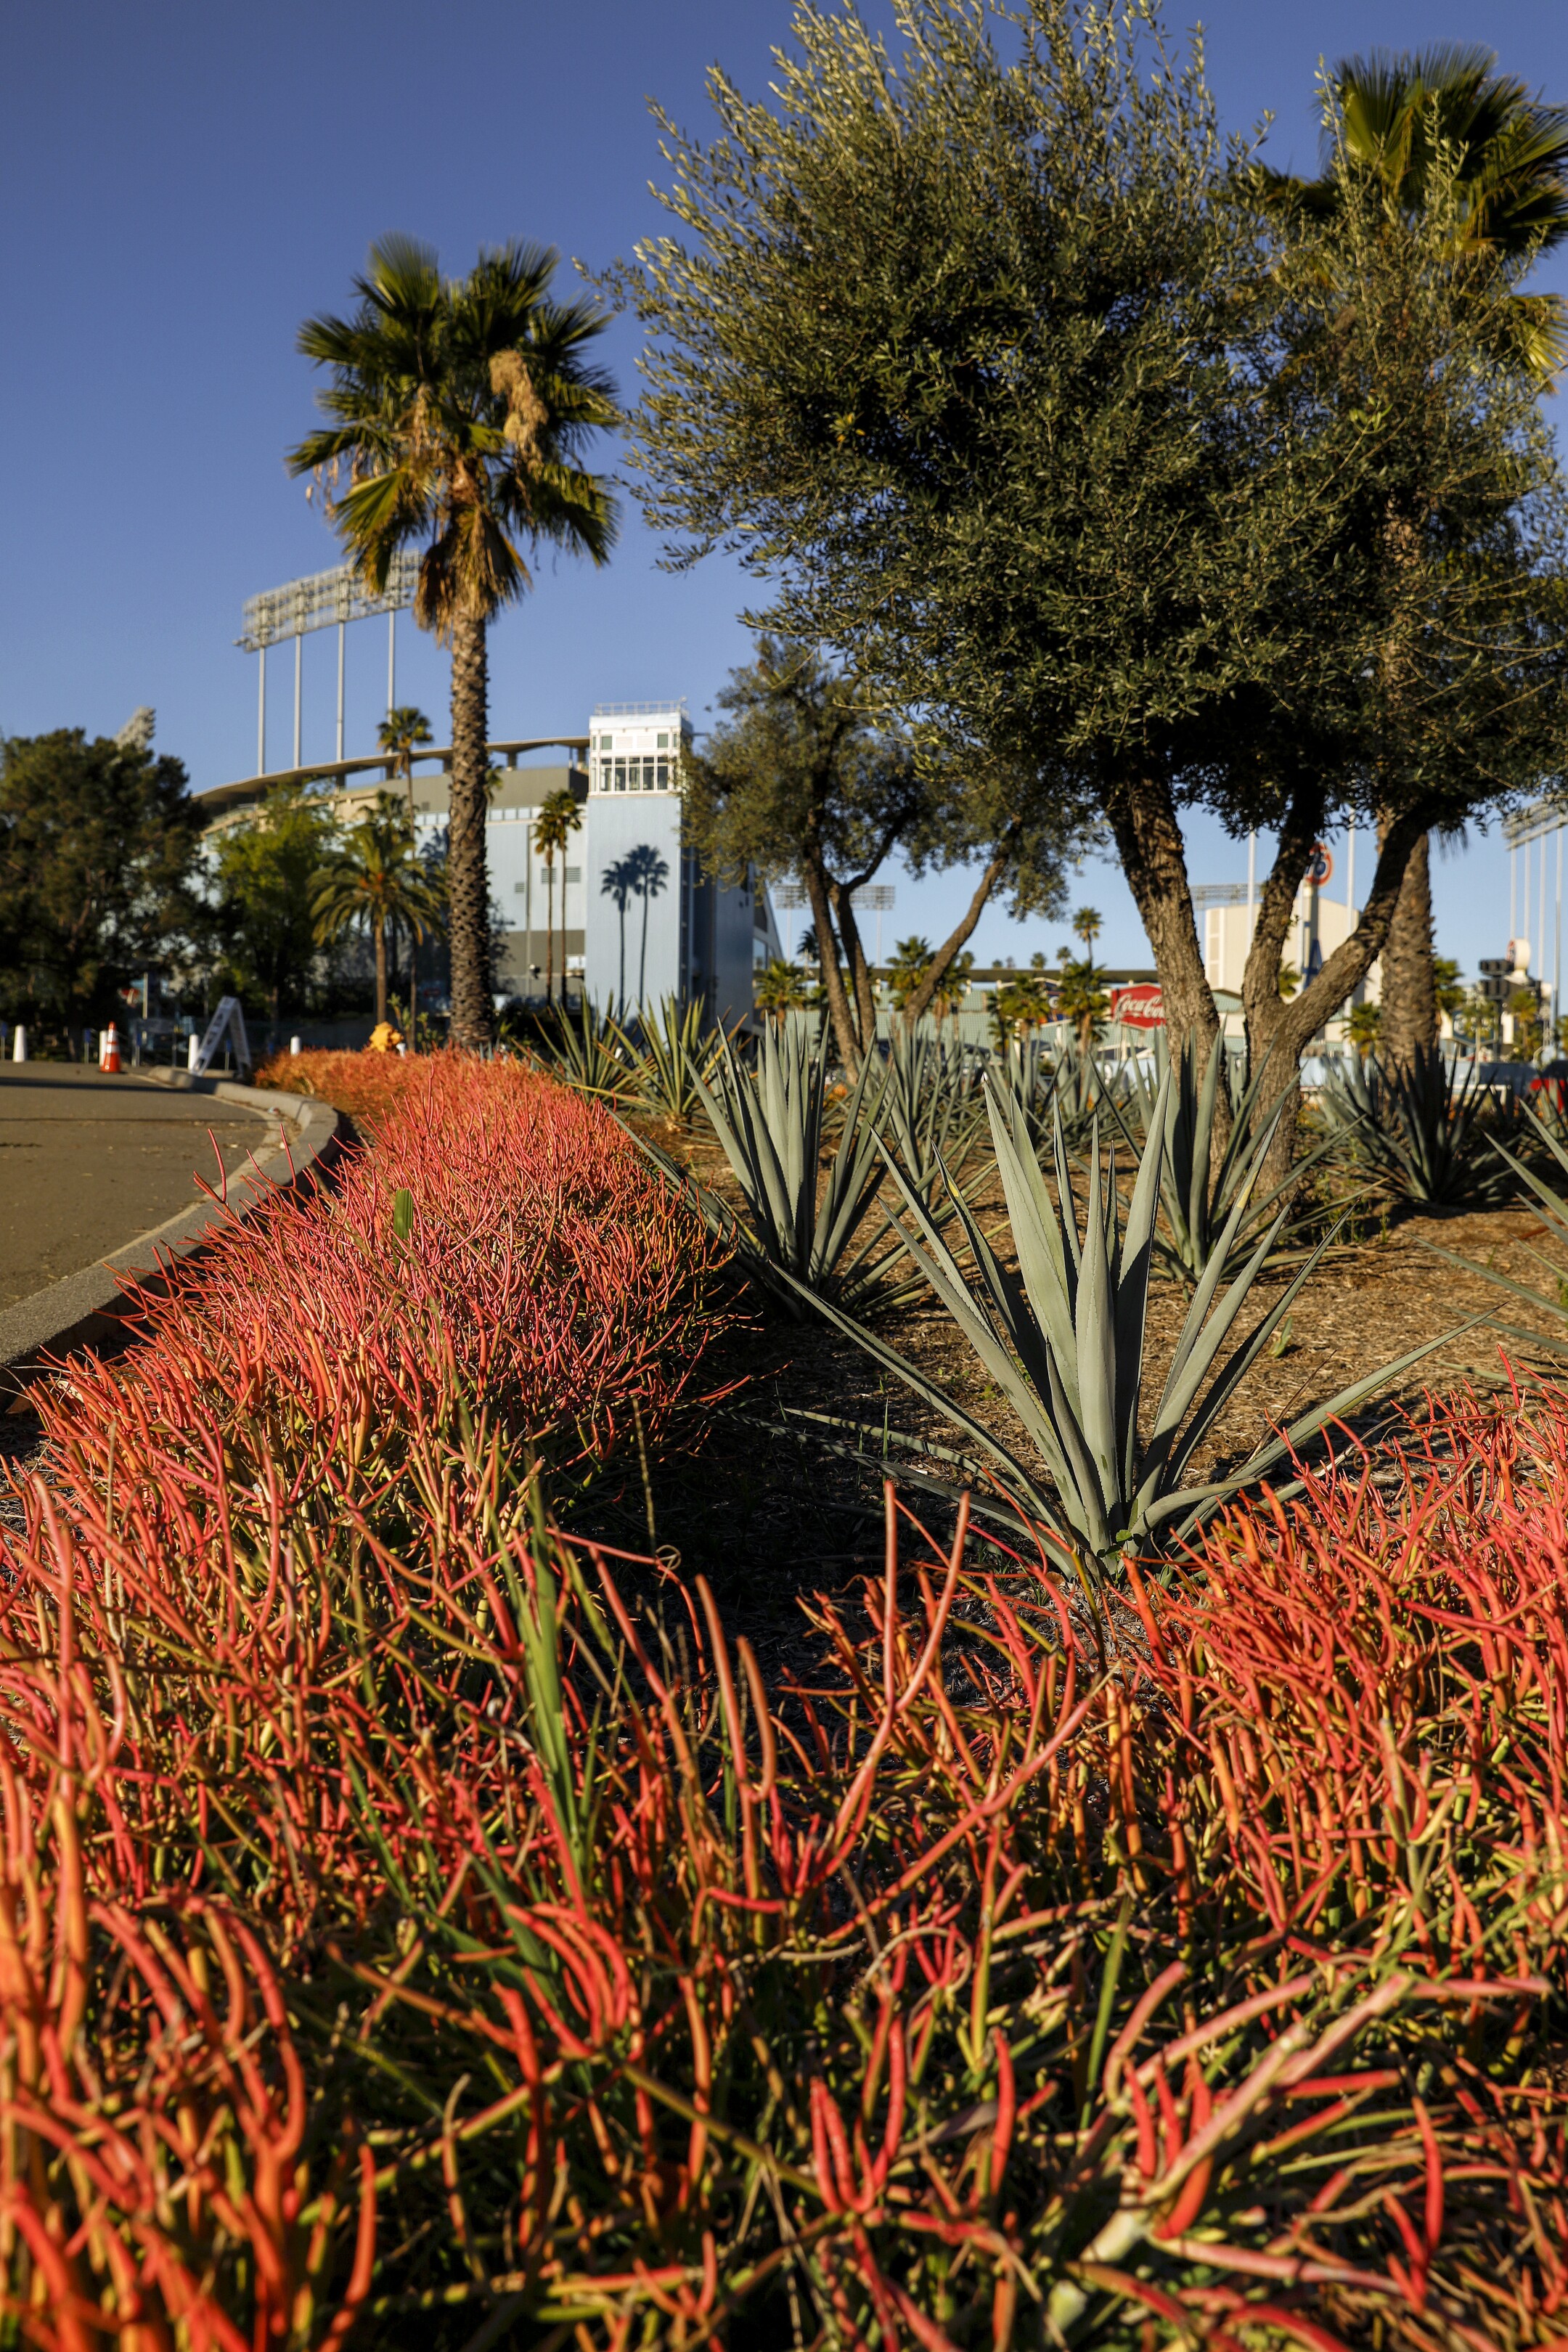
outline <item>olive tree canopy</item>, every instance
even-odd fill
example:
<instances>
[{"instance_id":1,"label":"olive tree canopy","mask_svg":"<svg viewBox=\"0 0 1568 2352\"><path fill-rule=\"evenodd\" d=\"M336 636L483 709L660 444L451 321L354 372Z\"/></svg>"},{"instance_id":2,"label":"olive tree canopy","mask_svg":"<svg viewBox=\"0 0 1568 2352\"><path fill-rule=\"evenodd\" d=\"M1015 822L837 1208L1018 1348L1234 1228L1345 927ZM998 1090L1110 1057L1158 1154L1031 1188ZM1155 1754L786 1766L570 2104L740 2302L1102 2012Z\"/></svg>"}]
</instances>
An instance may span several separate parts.
<instances>
[{"instance_id":1,"label":"olive tree canopy","mask_svg":"<svg viewBox=\"0 0 1568 2352\"><path fill-rule=\"evenodd\" d=\"M645 245L614 281L647 327L644 397L633 423L637 490L677 565L726 546L769 587L773 624L798 641L831 647L952 757L976 749L1090 798L1108 824L1159 967L1173 1045L1193 1035L1205 1060L1219 1023L1197 941L1180 819L1200 802L1235 830L1274 829L1279 846L1267 889L1247 993L1252 1046L1294 1055L1363 977L1381 948L1412 844L1429 827L1529 788L1554 756L1563 536L1561 487L1531 395L1499 362L1471 282L1456 286L1435 188L1423 233L1379 236L1376 189L1352 174L1331 224L1270 208L1252 150L1220 135L1197 52L1173 62L1152 12L1077 0L899 0L896 57L849 11L799 10L766 104L710 76L720 136L703 146L664 119L671 234ZM1360 929L1289 1006L1278 998L1281 926L1322 829L1377 808L1386 824Z\"/></svg>"}]
</instances>

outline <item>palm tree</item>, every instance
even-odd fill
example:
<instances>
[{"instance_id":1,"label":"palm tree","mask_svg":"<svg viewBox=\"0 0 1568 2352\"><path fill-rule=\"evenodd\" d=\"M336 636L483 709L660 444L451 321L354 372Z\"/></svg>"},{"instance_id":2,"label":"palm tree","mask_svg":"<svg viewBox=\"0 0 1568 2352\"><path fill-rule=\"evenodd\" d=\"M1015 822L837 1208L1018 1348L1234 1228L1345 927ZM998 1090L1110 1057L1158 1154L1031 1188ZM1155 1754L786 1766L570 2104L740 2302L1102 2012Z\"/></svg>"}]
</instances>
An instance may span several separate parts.
<instances>
[{"instance_id":1,"label":"palm tree","mask_svg":"<svg viewBox=\"0 0 1568 2352\"><path fill-rule=\"evenodd\" d=\"M554 302L548 292L558 257L552 249L515 243L482 254L466 278L444 279L432 248L403 236L373 245L366 271L353 281L360 306L350 319L323 314L304 322L298 339L301 353L332 373L318 401L330 421L289 453L290 471L327 477L330 515L368 591L383 592L394 553L412 542L422 546L415 618L452 649L449 888L454 1042L476 1049L494 1035L487 857L488 626L499 612L532 584L521 546L557 545L605 562L615 537L615 507L603 480L574 462L587 436L617 421L612 381L584 356L606 320L590 302Z\"/></svg>"},{"instance_id":2,"label":"palm tree","mask_svg":"<svg viewBox=\"0 0 1568 2352\"><path fill-rule=\"evenodd\" d=\"M311 891L316 940L322 945L355 926L369 929L374 947L376 1023L385 1022L387 1008L386 929L390 923L403 922L416 943L440 920L441 896L417 859L413 822L395 793L384 790L347 835L341 849Z\"/></svg>"},{"instance_id":3,"label":"palm tree","mask_svg":"<svg viewBox=\"0 0 1568 2352\"><path fill-rule=\"evenodd\" d=\"M402 777L406 789L410 821L415 822L416 813L412 771L414 751L434 740L430 724L425 714L415 706L393 706L377 729L378 748L391 756L394 773ZM416 1047L418 1013L416 942L411 940L408 976L408 1013L410 1038Z\"/></svg>"},{"instance_id":4,"label":"palm tree","mask_svg":"<svg viewBox=\"0 0 1568 2352\"><path fill-rule=\"evenodd\" d=\"M922 981L932 956L931 942L922 936L912 936L897 943L888 969L888 975L895 1009L901 1011Z\"/></svg>"},{"instance_id":5,"label":"palm tree","mask_svg":"<svg viewBox=\"0 0 1568 2352\"><path fill-rule=\"evenodd\" d=\"M782 1027L787 1014L806 1005L807 991L799 975L789 963L780 957L770 961L756 981L753 991L755 1009Z\"/></svg>"},{"instance_id":6,"label":"palm tree","mask_svg":"<svg viewBox=\"0 0 1568 2352\"><path fill-rule=\"evenodd\" d=\"M571 835L582 823L582 811L569 785L553 792L542 803L532 827L533 846L542 857L547 872L547 1003L553 998L553 909L554 860L558 851L563 858ZM565 885L563 879L563 998L565 993Z\"/></svg>"},{"instance_id":7,"label":"palm tree","mask_svg":"<svg viewBox=\"0 0 1568 2352\"><path fill-rule=\"evenodd\" d=\"M1390 225L1420 223L1439 201L1452 215L1447 247L1456 275L1472 279L1495 317L1503 353L1544 385L1568 360L1568 306L1559 295L1496 292L1496 266L1521 264L1568 237L1568 109L1548 105L1518 78L1500 72L1496 53L1480 45L1437 44L1417 52L1376 51L1341 59L1329 76L1337 114L1325 139L1341 141L1348 159L1377 183ZM1438 1009L1431 918L1429 836L1423 836L1411 854L1383 958L1382 1041L1388 1057L1404 1061L1436 1042ZM1342 195L1331 161L1320 179L1304 183L1279 173L1266 175L1274 200L1325 220L1337 215Z\"/></svg>"},{"instance_id":8,"label":"palm tree","mask_svg":"<svg viewBox=\"0 0 1568 2352\"><path fill-rule=\"evenodd\" d=\"M942 1023L950 1016L953 1019L956 1037L958 1016L972 981L976 961L973 952L965 949L952 959L942 977L933 998L931 1009L940 1032Z\"/></svg>"},{"instance_id":9,"label":"palm tree","mask_svg":"<svg viewBox=\"0 0 1568 2352\"><path fill-rule=\"evenodd\" d=\"M1102 918L1099 911L1086 906L1077 910L1071 919L1071 929L1083 944L1086 958L1092 964L1093 945L1103 927Z\"/></svg>"},{"instance_id":10,"label":"palm tree","mask_svg":"<svg viewBox=\"0 0 1568 2352\"><path fill-rule=\"evenodd\" d=\"M434 740L429 721L424 713L414 706L398 706L391 709L377 729L378 748L390 756L394 773L403 779L407 793L410 817L415 814L412 771L413 756L417 748L430 744Z\"/></svg>"}]
</instances>

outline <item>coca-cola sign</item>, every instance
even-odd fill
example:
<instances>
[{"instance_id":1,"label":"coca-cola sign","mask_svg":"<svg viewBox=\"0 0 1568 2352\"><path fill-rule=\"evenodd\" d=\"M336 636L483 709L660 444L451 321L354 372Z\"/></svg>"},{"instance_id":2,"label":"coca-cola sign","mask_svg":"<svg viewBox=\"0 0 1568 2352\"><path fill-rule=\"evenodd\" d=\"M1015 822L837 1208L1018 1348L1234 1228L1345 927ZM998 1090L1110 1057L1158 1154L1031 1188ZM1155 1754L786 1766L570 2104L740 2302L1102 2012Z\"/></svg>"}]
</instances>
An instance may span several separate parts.
<instances>
[{"instance_id":1,"label":"coca-cola sign","mask_svg":"<svg viewBox=\"0 0 1568 2352\"><path fill-rule=\"evenodd\" d=\"M1143 982L1114 987L1110 992L1110 1017L1130 1026L1151 1029L1164 1025L1162 992L1158 982Z\"/></svg>"}]
</instances>

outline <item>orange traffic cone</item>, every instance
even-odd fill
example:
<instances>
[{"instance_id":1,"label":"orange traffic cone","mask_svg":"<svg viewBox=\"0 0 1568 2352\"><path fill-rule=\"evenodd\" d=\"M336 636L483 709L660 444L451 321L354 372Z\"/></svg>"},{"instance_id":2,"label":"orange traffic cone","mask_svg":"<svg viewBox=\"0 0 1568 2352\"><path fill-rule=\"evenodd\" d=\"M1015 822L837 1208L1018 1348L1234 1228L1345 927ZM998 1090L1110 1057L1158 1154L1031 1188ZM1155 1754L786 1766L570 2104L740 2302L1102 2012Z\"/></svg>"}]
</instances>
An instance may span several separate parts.
<instances>
[{"instance_id":1,"label":"orange traffic cone","mask_svg":"<svg viewBox=\"0 0 1568 2352\"><path fill-rule=\"evenodd\" d=\"M108 1074L119 1074L121 1070L121 1059L116 1027L111 1022L103 1036L100 1054L100 1072Z\"/></svg>"}]
</instances>

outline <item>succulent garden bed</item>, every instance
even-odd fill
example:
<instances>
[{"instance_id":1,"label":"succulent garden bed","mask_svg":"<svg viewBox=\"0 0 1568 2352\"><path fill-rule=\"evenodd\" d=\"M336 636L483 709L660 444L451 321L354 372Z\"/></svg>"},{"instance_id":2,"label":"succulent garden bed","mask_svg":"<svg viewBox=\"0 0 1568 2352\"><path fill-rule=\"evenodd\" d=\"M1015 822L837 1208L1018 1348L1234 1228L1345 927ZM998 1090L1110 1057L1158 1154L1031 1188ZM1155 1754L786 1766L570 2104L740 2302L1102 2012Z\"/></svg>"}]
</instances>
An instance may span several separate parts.
<instances>
[{"instance_id":1,"label":"succulent garden bed","mask_svg":"<svg viewBox=\"0 0 1568 2352\"><path fill-rule=\"evenodd\" d=\"M1243 1500L1209 1522L1158 1579L1129 1564L1090 1612L1057 1541L1005 1538L947 1505L910 1511L863 1465L762 1424L780 1409L920 1417L848 1339L744 1293L699 1218L603 1108L515 1066L351 1056L304 1073L362 1122L365 1146L311 1202L272 1203L178 1277L129 1354L53 1389L0 1592L0 2330L43 2347L921 2346L1548 2347L1568 2341L1568 2035L1565 2032L1568 1396L1541 1383L1436 1405L1317 1474L1296 1501ZM1230 1410L1270 1421L1308 1375L1317 1394L1463 1319L1469 1296L1407 1223L1326 1264ZM1444 1245L1519 1252L1530 1214L1496 1209ZM1499 1366L1479 1331L1423 1368L1430 1388ZM885 1328L946 1378L934 1318L905 1306ZM658 1135L716 1172L689 1129Z\"/></svg>"}]
</instances>

